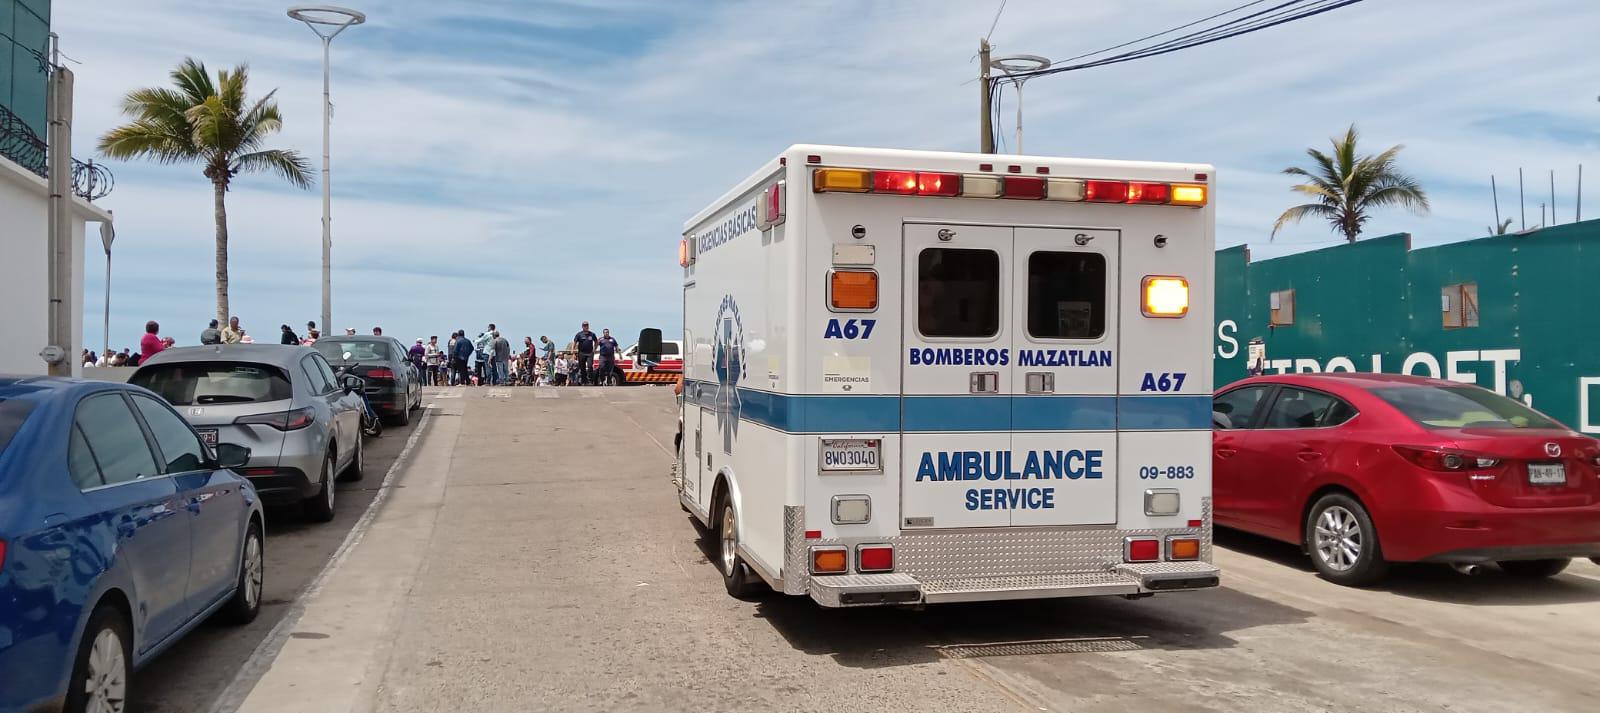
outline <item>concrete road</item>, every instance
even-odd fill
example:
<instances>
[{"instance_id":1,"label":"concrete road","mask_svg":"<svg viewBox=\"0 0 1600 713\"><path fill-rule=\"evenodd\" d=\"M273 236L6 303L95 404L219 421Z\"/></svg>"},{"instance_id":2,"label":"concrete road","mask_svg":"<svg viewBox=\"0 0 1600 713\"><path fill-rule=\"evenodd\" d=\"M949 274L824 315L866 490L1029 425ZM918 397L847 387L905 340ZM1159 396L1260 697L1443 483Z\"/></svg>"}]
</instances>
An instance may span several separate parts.
<instances>
[{"instance_id":1,"label":"concrete road","mask_svg":"<svg viewBox=\"0 0 1600 713\"><path fill-rule=\"evenodd\" d=\"M261 614L248 627L233 627L208 623L195 630L139 673L128 709L134 712L188 713L208 710L266 636L288 611L293 601L322 569L373 500L382 480L418 422L414 418L410 427L388 427L381 438L366 441L366 476L362 481L337 484L334 521L318 524L304 519L296 507L267 508L266 579Z\"/></svg>"},{"instance_id":2,"label":"concrete road","mask_svg":"<svg viewBox=\"0 0 1600 713\"><path fill-rule=\"evenodd\" d=\"M1293 548L1229 532L1219 535L1224 588L1141 600L1094 599L946 606L924 610L824 610L805 600L772 595L749 603L728 598L706 556L709 545L677 506L667 476L674 417L671 395L662 387L606 389L459 389L433 394L423 434L370 529L292 622L275 659L253 661L235 684L240 711L257 712L605 710L1025 711L1593 711L1600 701L1600 569L1585 561L1553 580L1529 583L1491 574L1471 579L1431 566L1402 568L1390 584L1369 591L1340 588L1317 579Z\"/></svg>"}]
</instances>

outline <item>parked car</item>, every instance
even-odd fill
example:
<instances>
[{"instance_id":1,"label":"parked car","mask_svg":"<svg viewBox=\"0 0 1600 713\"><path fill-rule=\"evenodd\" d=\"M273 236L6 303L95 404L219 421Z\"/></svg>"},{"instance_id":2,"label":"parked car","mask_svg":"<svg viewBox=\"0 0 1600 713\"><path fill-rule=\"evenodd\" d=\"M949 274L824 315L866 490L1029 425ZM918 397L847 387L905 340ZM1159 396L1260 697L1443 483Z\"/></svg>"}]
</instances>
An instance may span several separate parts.
<instances>
[{"instance_id":1,"label":"parked car","mask_svg":"<svg viewBox=\"0 0 1600 713\"><path fill-rule=\"evenodd\" d=\"M1330 373L1254 377L1223 388L1214 397L1214 516L1219 524L1302 545L1323 577L1344 585L1365 585L1383 578L1388 561L1448 562L1470 572L1491 561L1511 575L1530 577L1555 576L1575 557L1600 557L1600 444L1519 402L1474 385L1401 375Z\"/></svg>"},{"instance_id":2,"label":"parked car","mask_svg":"<svg viewBox=\"0 0 1600 713\"><path fill-rule=\"evenodd\" d=\"M336 479L360 480L365 466L360 421L363 406L353 384L342 384L324 357L310 347L235 344L166 349L151 358L130 377L130 383L150 389L176 407L207 443L235 443L250 447L253 455L242 471L268 504L302 503L308 519L324 522L334 518Z\"/></svg>"},{"instance_id":3,"label":"parked car","mask_svg":"<svg viewBox=\"0 0 1600 713\"><path fill-rule=\"evenodd\" d=\"M409 422L411 412L420 409L422 404L421 381L416 369L409 360L406 348L393 338L380 336L338 336L319 339L314 346L336 369L348 370L366 380L365 394L375 410L388 424L403 426Z\"/></svg>"},{"instance_id":4,"label":"parked car","mask_svg":"<svg viewBox=\"0 0 1600 713\"><path fill-rule=\"evenodd\" d=\"M134 671L214 614L235 625L252 621L259 611L264 574L262 514L254 488L234 471L250 457L249 448L223 442L213 449L168 405L143 388L122 384L41 377L0 376L0 710L122 710Z\"/></svg>"}]
</instances>

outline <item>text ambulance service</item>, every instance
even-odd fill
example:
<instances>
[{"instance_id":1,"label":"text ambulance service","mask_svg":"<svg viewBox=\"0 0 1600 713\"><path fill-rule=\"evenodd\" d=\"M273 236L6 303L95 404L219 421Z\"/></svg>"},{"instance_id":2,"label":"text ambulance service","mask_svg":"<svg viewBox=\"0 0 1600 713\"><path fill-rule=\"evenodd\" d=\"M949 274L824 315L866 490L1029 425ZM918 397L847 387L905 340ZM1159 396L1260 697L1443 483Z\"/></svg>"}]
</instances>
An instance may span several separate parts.
<instances>
[{"instance_id":1,"label":"text ambulance service","mask_svg":"<svg viewBox=\"0 0 1600 713\"><path fill-rule=\"evenodd\" d=\"M1156 593L1217 586L1219 573L1211 563L1211 350L1214 171L1211 166L798 145L788 149L686 224L682 243L684 344L683 428L676 482L681 504L719 537L718 566L735 597L762 586L836 606Z\"/></svg>"}]
</instances>

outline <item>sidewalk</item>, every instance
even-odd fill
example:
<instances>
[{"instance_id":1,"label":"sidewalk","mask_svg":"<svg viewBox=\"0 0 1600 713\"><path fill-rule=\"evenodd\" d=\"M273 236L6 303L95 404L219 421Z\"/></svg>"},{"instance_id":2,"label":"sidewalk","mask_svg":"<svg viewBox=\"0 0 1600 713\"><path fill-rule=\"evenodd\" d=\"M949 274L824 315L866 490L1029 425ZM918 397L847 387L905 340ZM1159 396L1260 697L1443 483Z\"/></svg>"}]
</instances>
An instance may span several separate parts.
<instances>
[{"instance_id":1,"label":"sidewalk","mask_svg":"<svg viewBox=\"0 0 1600 713\"><path fill-rule=\"evenodd\" d=\"M872 616L821 610L807 600L774 597L751 604L728 598L673 496L667 477L674 412L670 392L652 386L609 389L466 389L432 396L425 432L366 533L306 603L304 613L239 710L249 713L344 713L348 711L679 710L893 710L914 702L915 710L1019 710L1015 699L966 667L919 645L885 652L882 640L905 637L907 619L896 613ZM860 647L842 649L815 631L843 627L860 635Z\"/></svg>"}]
</instances>

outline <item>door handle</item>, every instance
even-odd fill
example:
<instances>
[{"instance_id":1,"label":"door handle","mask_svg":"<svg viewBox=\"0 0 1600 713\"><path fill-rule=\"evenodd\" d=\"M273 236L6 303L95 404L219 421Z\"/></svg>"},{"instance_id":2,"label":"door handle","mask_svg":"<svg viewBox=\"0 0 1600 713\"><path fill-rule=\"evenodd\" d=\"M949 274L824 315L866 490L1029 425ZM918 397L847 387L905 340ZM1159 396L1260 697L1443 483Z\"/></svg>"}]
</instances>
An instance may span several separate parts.
<instances>
[{"instance_id":1,"label":"door handle","mask_svg":"<svg viewBox=\"0 0 1600 713\"><path fill-rule=\"evenodd\" d=\"M1228 458L1236 455L1237 451L1234 449L1226 447L1219 447L1215 449L1216 456L1223 458Z\"/></svg>"},{"instance_id":2,"label":"door handle","mask_svg":"<svg viewBox=\"0 0 1600 713\"><path fill-rule=\"evenodd\" d=\"M1296 457L1300 460L1306 462L1314 461L1322 458L1322 453L1318 451L1308 450L1304 450L1297 452Z\"/></svg>"}]
</instances>

